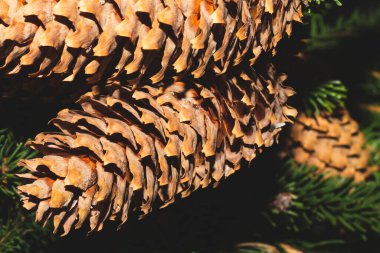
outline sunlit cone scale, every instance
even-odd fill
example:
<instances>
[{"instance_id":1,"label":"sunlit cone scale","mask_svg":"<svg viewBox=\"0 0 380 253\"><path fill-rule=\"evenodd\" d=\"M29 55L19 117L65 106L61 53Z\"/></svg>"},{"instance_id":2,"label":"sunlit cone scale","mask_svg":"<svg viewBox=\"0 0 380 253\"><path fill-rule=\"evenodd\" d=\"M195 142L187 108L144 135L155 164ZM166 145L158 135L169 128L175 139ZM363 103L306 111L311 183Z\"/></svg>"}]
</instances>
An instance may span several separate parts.
<instances>
[{"instance_id":1,"label":"sunlit cone scale","mask_svg":"<svg viewBox=\"0 0 380 253\"><path fill-rule=\"evenodd\" d=\"M365 137L360 131L357 122L351 118L347 110L342 110L333 114L322 114L318 116L309 117L304 114L300 114L295 123L291 128L287 146L285 150L298 163L317 167L319 173L325 173L328 175L339 175L345 177L354 178L355 181L363 181L377 169L368 165L369 159L369 150L365 146Z\"/></svg>"},{"instance_id":2,"label":"sunlit cone scale","mask_svg":"<svg viewBox=\"0 0 380 253\"><path fill-rule=\"evenodd\" d=\"M270 147L277 138L282 127L296 115L296 110L286 105L287 98L294 94L293 90L282 85L285 75L276 75L271 65L266 77L259 76L253 71L236 73L236 77L228 79L220 78L168 83L161 83L160 87L140 86L135 90L117 84L109 85L109 95L86 94L79 100L82 110L62 110L51 122L61 131L56 133L40 133L29 145L42 153L44 157L28 160L22 160L20 164L31 170L31 174L19 175L30 182L19 187L23 197L24 206L29 209L36 208L36 221L44 222L52 216L56 232L63 228L63 234L68 233L73 225L79 229L85 221L89 220L90 231L101 230L105 219L119 220L123 224L127 219L129 210L137 211L142 216L151 212L153 203L159 206L164 207L175 201L175 197L186 197L199 188L203 188L211 184L216 186L218 182L240 169L241 161L245 160L249 162L265 147Z\"/></svg>"},{"instance_id":3,"label":"sunlit cone scale","mask_svg":"<svg viewBox=\"0 0 380 253\"><path fill-rule=\"evenodd\" d=\"M134 85L142 79L154 83L158 83L169 74L175 75L187 73L198 79L205 74L206 69L221 74L242 62L253 64L262 51L272 51L284 35L291 35L293 21L300 21L302 15L301 7L303 0L141 0L21 0L0 0L0 72L15 77L55 77L68 82L85 77L87 83L94 83L102 79L114 82L124 78Z\"/></svg>"}]
</instances>

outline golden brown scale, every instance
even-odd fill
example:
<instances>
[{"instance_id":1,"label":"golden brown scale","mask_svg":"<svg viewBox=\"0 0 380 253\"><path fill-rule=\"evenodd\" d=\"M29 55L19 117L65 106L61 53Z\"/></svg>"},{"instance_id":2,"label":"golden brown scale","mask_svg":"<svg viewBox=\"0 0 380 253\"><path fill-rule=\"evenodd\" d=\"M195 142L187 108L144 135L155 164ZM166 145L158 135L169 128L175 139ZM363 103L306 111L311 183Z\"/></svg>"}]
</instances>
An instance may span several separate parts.
<instances>
[{"instance_id":1,"label":"golden brown scale","mask_svg":"<svg viewBox=\"0 0 380 253\"><path fill-rule=\"evenodd\" d=\"M365 141L364 135L360 131L357 122L350 117L348 111L343 110L333 115L327 113L313 117L309 117L304 114L299 115L290 132L290 139L287 140L287 146L284 150L297 162L301 164L307 164L318 168L318 173L327 173L327 175L338 175L352 178L356 181L363 181L378 168L368 165L369 157L369 149L364 147Z\"/></svg>"},{"instance_id":2,"label":"golden brown scale","mask_svg":"<svg viewBox=\"0 0 380 253\"><path fill-rule=\"evenodd\" d=\"M37 220L43 222L53 216L55 230L63 228L63 234L67 234L73 226L80 228L85 220L89 220L91 232L101 229L106 219L119 220L122 224L127 220L129 210L138 210L142 216L152 211L152 205L157 202L162 208L174 202L177 196L186 197L196 190L212 184L216 186L220 181L240 169L241 160L250 161L266 147L270 147L277 138L282 126L296 116L296 110L286 105L287 98L294 94L293 90L282 85L285 75L277 75L271 65L266 78L259 76L252 70L248 73L239 72L236 77L228 79L220 78L181 82L160 83L160 87L140 86L135 90L116 84L108 85L109 95L86 94L79 100L82 110L62 110L51 122L61 131L57 133L40 133L29 145L42 153L44 157L28 160L23 160L19 163L30 170L30 174L20 175L31 183L18 187L24 196L23 201L26 208L37 208Z\"/></svg>"},{"instance_id":3,"label":"golden brown scale","mask_svg":"<svg viewBox=\"0 0 380 253\"><path fill-rule=\"evenodd\" d=\"M221 74L240 64L253 64L262 52L273 50L284 35L291 35L292 21L300 21L302 3L307 4L307 0L212 0L110 0L106 1L94 0L0 0L0 54L1 72L15 77L28 76L32 78L53 77L69 82L85 77L87 83L95 83L103 79L112 82L129 79L130 84L135 85L142 79L157 84L167 75L191 74L194 78L200 78L205 74L206 70Z\"/></svg>"}]
</instances>

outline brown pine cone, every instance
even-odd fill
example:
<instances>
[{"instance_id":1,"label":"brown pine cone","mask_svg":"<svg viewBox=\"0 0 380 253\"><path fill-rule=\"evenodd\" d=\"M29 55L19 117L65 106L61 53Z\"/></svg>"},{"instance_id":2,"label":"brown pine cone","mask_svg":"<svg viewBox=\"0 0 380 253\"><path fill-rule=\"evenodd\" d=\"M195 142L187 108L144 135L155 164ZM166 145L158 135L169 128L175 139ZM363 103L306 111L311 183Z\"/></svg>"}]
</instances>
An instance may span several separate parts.
<instances>
[{"instance_id":1,"label":"brown pine cone","mask_svg":"<svg viewBox=\"0 0 380 253\"><path fill-rule=\"evenodd\" d=\"M114 83L122 78L134 85L140 81L158 83L166 76L189 73L196 78L202 77L209 66L209 71L221 74L245 60L253 64L261 52L273 49L285 34L291 35L293 21L301 21L301 2L308 4L306 0L128 0L0 0L0 73L16 77L28 76L32 78L54 77L55 82L61 80L70 82L87 78L85 83L94 83L103 79Z\"/></svg>"},{"instance_id":2,"label":"brown pine cone","mask_svg":"<svg viewBox=\"0 0 380 253\"><path fill-rule=\"evenodd\" d=\"M91 232L102 229L103 223L107 218L120 220L122 224L127 220L129 210L133 209L144 215L150 212L154 202L164 207L174 202L175 196L186 197L196 190L218 182L240 169L241 159L250 161L264 148L272 145L285 123L291 121L288 117L295 117L296 110L286 105L287 98L294 93L292 89L282 86L285 75L275 75L273 67L269 67L267 80L252 71L236 73L236 77L228 79L221 78L196 81L188 80L183 82L163 83L156 87L139 85L136 90L116 84L108 86L111 95L103 96L87 93L78 101L84 110L62 110L51 122L61 130L56 133L41 133L29 145L43 154L42 158L21 161L20 163L32 172L20 176L31 182L18 188L23 194L24 206L29 209L37 207L36 221L44 221L53 216L56 233L61 226L66 235L75 223L75 228L80 228L85 220L89 219Z\"/></svg>"},{"instance_id":3,"label":"brown pine cone","mask_svg":"<svg viewBox=\"0 0 380 253\"><path fill-rule=\"evenodd\" d=\"M318 173L325 173L328 175L339 175L345 177L352 177L356 181L363 181L377 169L368 165L369 157L369 152L368 148L364 147L365 143L364 135L360 131L357 122L351 118L347 110L343 110L333 114L324 113L318 116L309 117L304 114L300 114L290 131L290 138L287 142L287 147L283 150L299 164L307 164L318 168Z\"/></svg>"}]
</instances>

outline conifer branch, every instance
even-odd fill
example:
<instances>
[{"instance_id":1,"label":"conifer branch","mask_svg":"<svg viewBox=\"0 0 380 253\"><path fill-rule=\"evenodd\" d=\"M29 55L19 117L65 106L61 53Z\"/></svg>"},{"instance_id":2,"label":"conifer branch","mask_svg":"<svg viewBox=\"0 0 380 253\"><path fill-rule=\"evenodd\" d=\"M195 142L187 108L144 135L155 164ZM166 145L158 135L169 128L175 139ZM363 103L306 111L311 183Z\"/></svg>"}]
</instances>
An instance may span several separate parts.
<instances>
[{"instance_id":1,"label":"conifer branch","mask_svg":"<svg viewBox=\"0 0 380 253\"><path fill-rule=\"evenodd\" d=\"M363 89L366 93L367 94L375 99L380 97L380 70L372 70L370 76L368 79L363 85ZM377 113L380 113L380 109L377 109ZM374 108L376 112L376 107L372 107L373 110Z\"/></svg>"},{"instance_id":2,"label":"conifer branch","mask_svg":"<svg viewBox=\"0 0 380 253\"><path fill-rule=\"evenodd\" d=\"M365 129L364 130L363 132L365 136L367 141L367 145L369 146L371 157L370 161L370 165L373 165L380 166L380 121L375 121L375 122Z\"/></svg>"},{"instance_id":3,"label":"conifer branch","mask_svg":"<svg viewBox=\"0 0 380 253\"><path fill-rule=\"evenodd\" d=\"M31 253L40 252L39 250L51 240L49 233L40 226L34 222L32 214L28 214L20 206L16 187L21 183L15 175L22 172L26 169L17 166L17 162L21 159L30 158L34 157L36 153L25 147L23 142L17 142L12 132L7 129L2 129L0 132L0 205L0 253L11 253L16 252Z\"/></svg>"},{"instance_id":4,"label":"conifer branch","mask_svg":"<svg viewBox=\"0 0 380 253\"><path fill-rule=\"evenodd\" d=\"M307 44L307 50L311 51L320 49L321 50L334 47L338 45L340 39L347 37L354 36L365 29L366 30L374 29L380 27L380 5L378 4L368 10L355 9L349 16L340 15L333 24L327 23L325 17L320 13L312 12L310 15L310 39L304 40Z\"/></svg>"},{"instance_id":5,"label":"conifer branch","mask_svg":"<svg viewBox=\"0 0 380 253\"><path fill-rule=\"evenodd\" d=\"M342 2L338 0L307 0L311 3L319 5L324 4L329 4L333 2L334 3L338 6L342 6Z\"/></svg>"},{"instance_id":6,"label":"conifer branch","mask_svg":"<svg viewBox=\"0 0 380 253\"><path fill-rule=\"evenodd\" d=\"M304 97L303 102L304 100L305 111L309 116L313 114L319 115L322 111L326 111L330 113L339 108L345 108L345 100L347 97L347 89L345 85L341 81L337 80L333 80L328 82L327 82L318 86L311 91Z\"/></svg>"},{"instance_id":7,"label":"conifer branch","mask_svg":"<svg viewBox=\"0 0 380 253\"><path fill-rule=\"evenodd\" d=\"M354 183L351 179L347 179L334 176L328 177L323 174L316 174L314 168L310 168L304 165L297 165L294 161L290 160L286 162L285 168L281 176L279 176L278 181L282 194L290 194L291 200L286 209L279 208L275 201L270 211L263 213L274 228L295 232L309 231L318 226L330 227L336 230L356 235L365 241L370 233L380 234L380 196L377 194L380 190L380 173L375 173L372 180L360 183Z\"/></svg>"},{"instance_id":8,"label":"conifer branch","mask_svg":"<svg viewBox=\"0 0 380 253\"><path fill-rule=\"evenodd\" d=\"M12 132L7 129L2 129L0 132L0 193L8 196L15 197L17 191L16 187L21 183L15 174L24 173L27 169L17 166L17 164L20 159L29 159L35 156L36 152L24 146L24 142L17 142Z\"/></svg>"},{"instance_id":9,"label":"conifer branch","mask_svg":"<svg viewBox=\"0 0 380 253\"><path fill-rule=\"evenodd\" d=\"M2 208L0 219L0 253L13 253L17 252L28 253L35 253L44 252L43 250L53 239L48 229L44 229L38 224L34 222L32 215L26 213L18 203L18 202L6 196L0 196L0 204Z\"/></svg>"}]
</instances>

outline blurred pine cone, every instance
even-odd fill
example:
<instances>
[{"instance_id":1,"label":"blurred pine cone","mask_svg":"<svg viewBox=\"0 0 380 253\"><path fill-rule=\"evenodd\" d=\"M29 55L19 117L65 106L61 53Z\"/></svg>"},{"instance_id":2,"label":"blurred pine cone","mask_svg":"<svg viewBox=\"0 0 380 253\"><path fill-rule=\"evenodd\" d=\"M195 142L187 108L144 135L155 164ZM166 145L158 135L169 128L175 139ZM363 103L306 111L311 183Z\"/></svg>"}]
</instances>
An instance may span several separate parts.
<instances>
[{"instance_id":1,"label":"blurred pine cone","mask_svg":"<svg viewBox=\"0 0 380 253\"><path fill-rule=\"evenodd\" d=\"M302 253L304 252L288 244L282 243L280 243L273 245L265 243L253 242L247 242L245 243L241 243L237 245L236 250L234 253L257 252L270 253Z\"/></svg>"},{"instance_id":2,"label":"blurred pine cone","mask_svg":"<svg viewBox=\"0 0 380 253\"><path fill-rule=\"evenodd\" d=\"M250 161L264 148L272 145L285 123L292 121L287 117L295 117L296 110L287 106L285 101L294 93L292 89L282 86L285 75L276 75L271 65L265 79L252 71L236 73L236 77L228 79L221 78L198 81L187 80L183 82L161 83L161 87L140 86L135 90L115 84L109 86L109 95L84 94L79 102L84 110L63 110L51 122L61 130L57 133L41 133L29 145L45 155L41 158L21 161L21 165L27 167L32 173L19 176L31 182L18 188L23 194L24 206L29 209L37 208L36 221L44 221L53 216L56 233L63 226L64 234L68 233L73 225L77 228L81 227L84 221L89 219L91 232L102 229L103 223L107 218L126 222L130 208L139 211L142 216L150 212L154 202L164 207L174 202L176 195L186 197L196 190L218 182L240 169L241 159Z\"/></svg>"},{"instance_id":3,"label":"blurred pine cone","mask_svg":"<svg viewBox=\"0 0 380 253\"><path fill-rule=\"evenodd\" d=\"M323 113L317 116L308 116L304 114L300 114L290 131L290 137L287 142L284 152L295 160L298 164L306 164L317 167L319 173L328 173L328 175L338 175L352 178L356 181L363 181L378 168L368 165L369 159L369 149L365 147L365 138L363 134L359 129L358 124L355 120L351 118L348 110L342 110L332 114L328 113Z\"/></svg>"}]
</instances>

